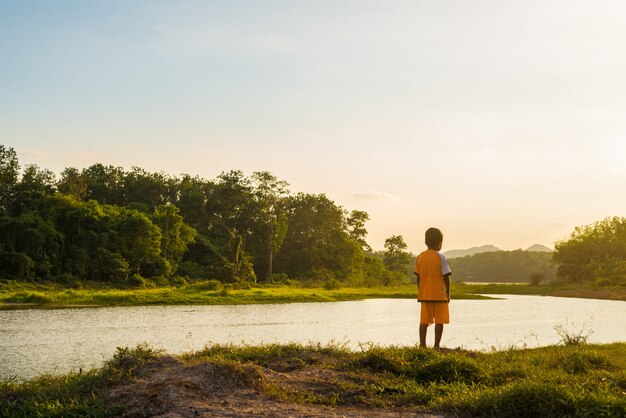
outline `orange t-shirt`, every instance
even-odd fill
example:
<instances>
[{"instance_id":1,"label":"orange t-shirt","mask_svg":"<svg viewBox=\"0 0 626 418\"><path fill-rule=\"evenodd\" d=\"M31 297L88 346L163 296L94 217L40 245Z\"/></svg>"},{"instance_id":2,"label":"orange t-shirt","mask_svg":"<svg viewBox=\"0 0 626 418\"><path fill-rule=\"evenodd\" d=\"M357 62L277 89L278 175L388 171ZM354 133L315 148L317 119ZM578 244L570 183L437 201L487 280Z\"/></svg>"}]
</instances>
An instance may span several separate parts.
<instances>
[{"instance_id":1,"label":"orange t-shirt","mask_svg":"<svg viewBox=\"0 0 626 418\"><path fill-rule=\"evenodd\" d=\"M419 283L418 302L448 302L448 294L447 296L443 277L452 273L446 258L436 250L428 249L420 254L417 258L414 270L415 273L419 275Z\"/></svg>"}]
</instances>

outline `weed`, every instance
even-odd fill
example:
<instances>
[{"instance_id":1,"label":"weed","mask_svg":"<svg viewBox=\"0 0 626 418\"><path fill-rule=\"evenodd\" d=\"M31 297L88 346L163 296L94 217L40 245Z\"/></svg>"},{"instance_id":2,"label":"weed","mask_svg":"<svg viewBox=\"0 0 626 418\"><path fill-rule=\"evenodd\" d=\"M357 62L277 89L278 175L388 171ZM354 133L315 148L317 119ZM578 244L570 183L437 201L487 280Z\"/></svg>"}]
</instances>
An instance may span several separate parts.
<instances>
[{"instance_id":1,"label":"weed","mask_svg":"<svg viewBox=\"0 0 626 418\"><path fill-rule=\"evenodd\" d=\"M566 346L576 346L580 345L587 344L589 338L594 331L588 328L588 324L584 324L580 330L574 330L574 324L572 323L571 331L568 327L568 322L566 322L565 326L559 324L554 327L555 330L561 339L561 343Z\"/></svg>"}]
</instances>

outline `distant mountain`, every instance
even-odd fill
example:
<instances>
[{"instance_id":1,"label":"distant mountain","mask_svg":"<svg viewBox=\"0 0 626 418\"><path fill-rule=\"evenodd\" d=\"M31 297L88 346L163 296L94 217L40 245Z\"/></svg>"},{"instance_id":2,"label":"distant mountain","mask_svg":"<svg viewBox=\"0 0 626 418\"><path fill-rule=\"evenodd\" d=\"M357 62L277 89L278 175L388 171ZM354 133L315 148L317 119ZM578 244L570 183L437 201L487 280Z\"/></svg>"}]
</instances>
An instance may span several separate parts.
<instances>
[{"instance_id":1,"label":"distant mountain","mask_svg":"<svg viewBox=\"0 0 626 418\"><path fill-rule=\"evenodd\" d=\"M550 248L546 246L539 244L535 244L526 249L526 251L546 252L552 252L554 251Z\"/></svg>"},{"instance_id":2,"label":"distant mountain","mask_svg":"<svg viewBox=\"0 0 626 418\"><path fill-rule=\"evenodd\" d=\"M490 252L501 251L499 248L492 245L484 245L479 247L474 247L467 249L455 249L447 251L443 253L448 259L462 257L479 253Z\"/></svg>"}]
</instances>

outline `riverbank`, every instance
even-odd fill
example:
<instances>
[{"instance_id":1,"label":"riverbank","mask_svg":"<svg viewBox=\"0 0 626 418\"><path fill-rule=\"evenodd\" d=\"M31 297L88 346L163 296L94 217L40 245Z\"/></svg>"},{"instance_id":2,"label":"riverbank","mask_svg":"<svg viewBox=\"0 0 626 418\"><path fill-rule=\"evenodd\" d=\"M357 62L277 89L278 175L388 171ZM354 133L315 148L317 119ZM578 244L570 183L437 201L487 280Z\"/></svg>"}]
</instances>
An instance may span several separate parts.
<instances>
[{"instance_id":1,"label":"riverbank","mask_svg":"<svg viewBox=\"0 0 626 418\"><path fill-rule=\"evenodd\" d=\"M561 345L531 349L484 352L453 350L438 351L413 347L365 347L355 352L340 346L300 345L231 346L217 345L180 356L171 356L143 346L132 349L122 348L102 369L62 376L45 376L23 383L5 382L0 384L0 416L14 417L45 416L139 417L144 416L311 416L393 417L409 416L626 416L626 343L599 345L586 344L584 339L564 338Z\"/></svg>"},{"instance_id":2,"label":"riverbank","mask_svg":"<svg viewBox=\"0 0 626 418\"><path fill-rule=\"evenodd\" d=\"M177 286L168 286L152 288L113 288L101 283L91 284L87 287L78 289L54 284L37 284L11 281L0 284L0 309L42 309L114 306L167 305L226 305L346 301L379 298L391 298L412 299L416 297L416 284L408 284L400 286L327 289L322 287L311 288L285 285L260 285L239 287L221 284L214 281L203 281ZM491 295L503 295L507 294L552 296L618 300L626 301L626 288L596 288L549 284L538 285L520 284L476 284L454 283L452 289L452 299L487 299Z\"/></svg>"},{"instance_id":3,"label":"riverbank","mask_svg":"<svg viewBox=\"0 0 626 418\"><path fill-rule=\"evenodd\" d=\"M79 307L113 306L166 305L230 305L253 304L310 302L324 302L345 301L378 298L400 298L407 299L416 298L416 285L364 288L352 288L326 289L321 287L309 288L290 286L258 286L239 289L219 284L213 281L194 283L176 287L139 288L123 289L108 288L100 285L91 288L77 289L50 284L46 285L12 282L0 286L0 309L66 308ZM453 292L453 299L486 299L487 297L460 290Z\"/></svg>"},{"instance_id":4,"label":"riverbank","mask_svg":"<svg viewBox=\"0 0 626 418\"><path fill-rule=\"evenodd\" d=\"M477 284L455 283L453 288L465 293L474 294L499 295L499 294L541 296L567 297L593 299L614 300L626 301L626 288L621 287L603 288L599 288L584 284L573 284L553 283L534 285L522 283L516 284L495 284L491 283Z\"/></svg>"}]
</instances>

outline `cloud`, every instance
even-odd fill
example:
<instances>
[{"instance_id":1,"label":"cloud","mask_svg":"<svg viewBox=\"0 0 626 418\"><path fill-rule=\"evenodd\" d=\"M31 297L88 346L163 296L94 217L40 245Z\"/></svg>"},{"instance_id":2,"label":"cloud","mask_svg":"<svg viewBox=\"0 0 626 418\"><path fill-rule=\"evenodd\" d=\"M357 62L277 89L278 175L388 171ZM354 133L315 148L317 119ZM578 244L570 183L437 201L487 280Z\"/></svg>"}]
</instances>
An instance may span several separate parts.
<instances>
[{"instance_id":1,"label":"cloud","mask_svg":"<svg viewBox=\"0 0 626 418\"><path fill-rule=\"evenodd\" d=\"M370 189L365 191L353 193L351 197L355 199L364 200L369 200L390 199L394 199L396 198L392 195L374 189Z\"/></svg>"},{"instance_id":2,"label":"cloud","mask_svg":"<svg viewBox=\"0 0 626 418\"><path fill-rule=\"evenodd\" d=\"M18 156L20 157L24 157L29 160L36 161L45 161L49 160L49 155L44 152L40 150L32 149L24 149L22 150L18 150Z\"/></svg>"}]
</instances>

